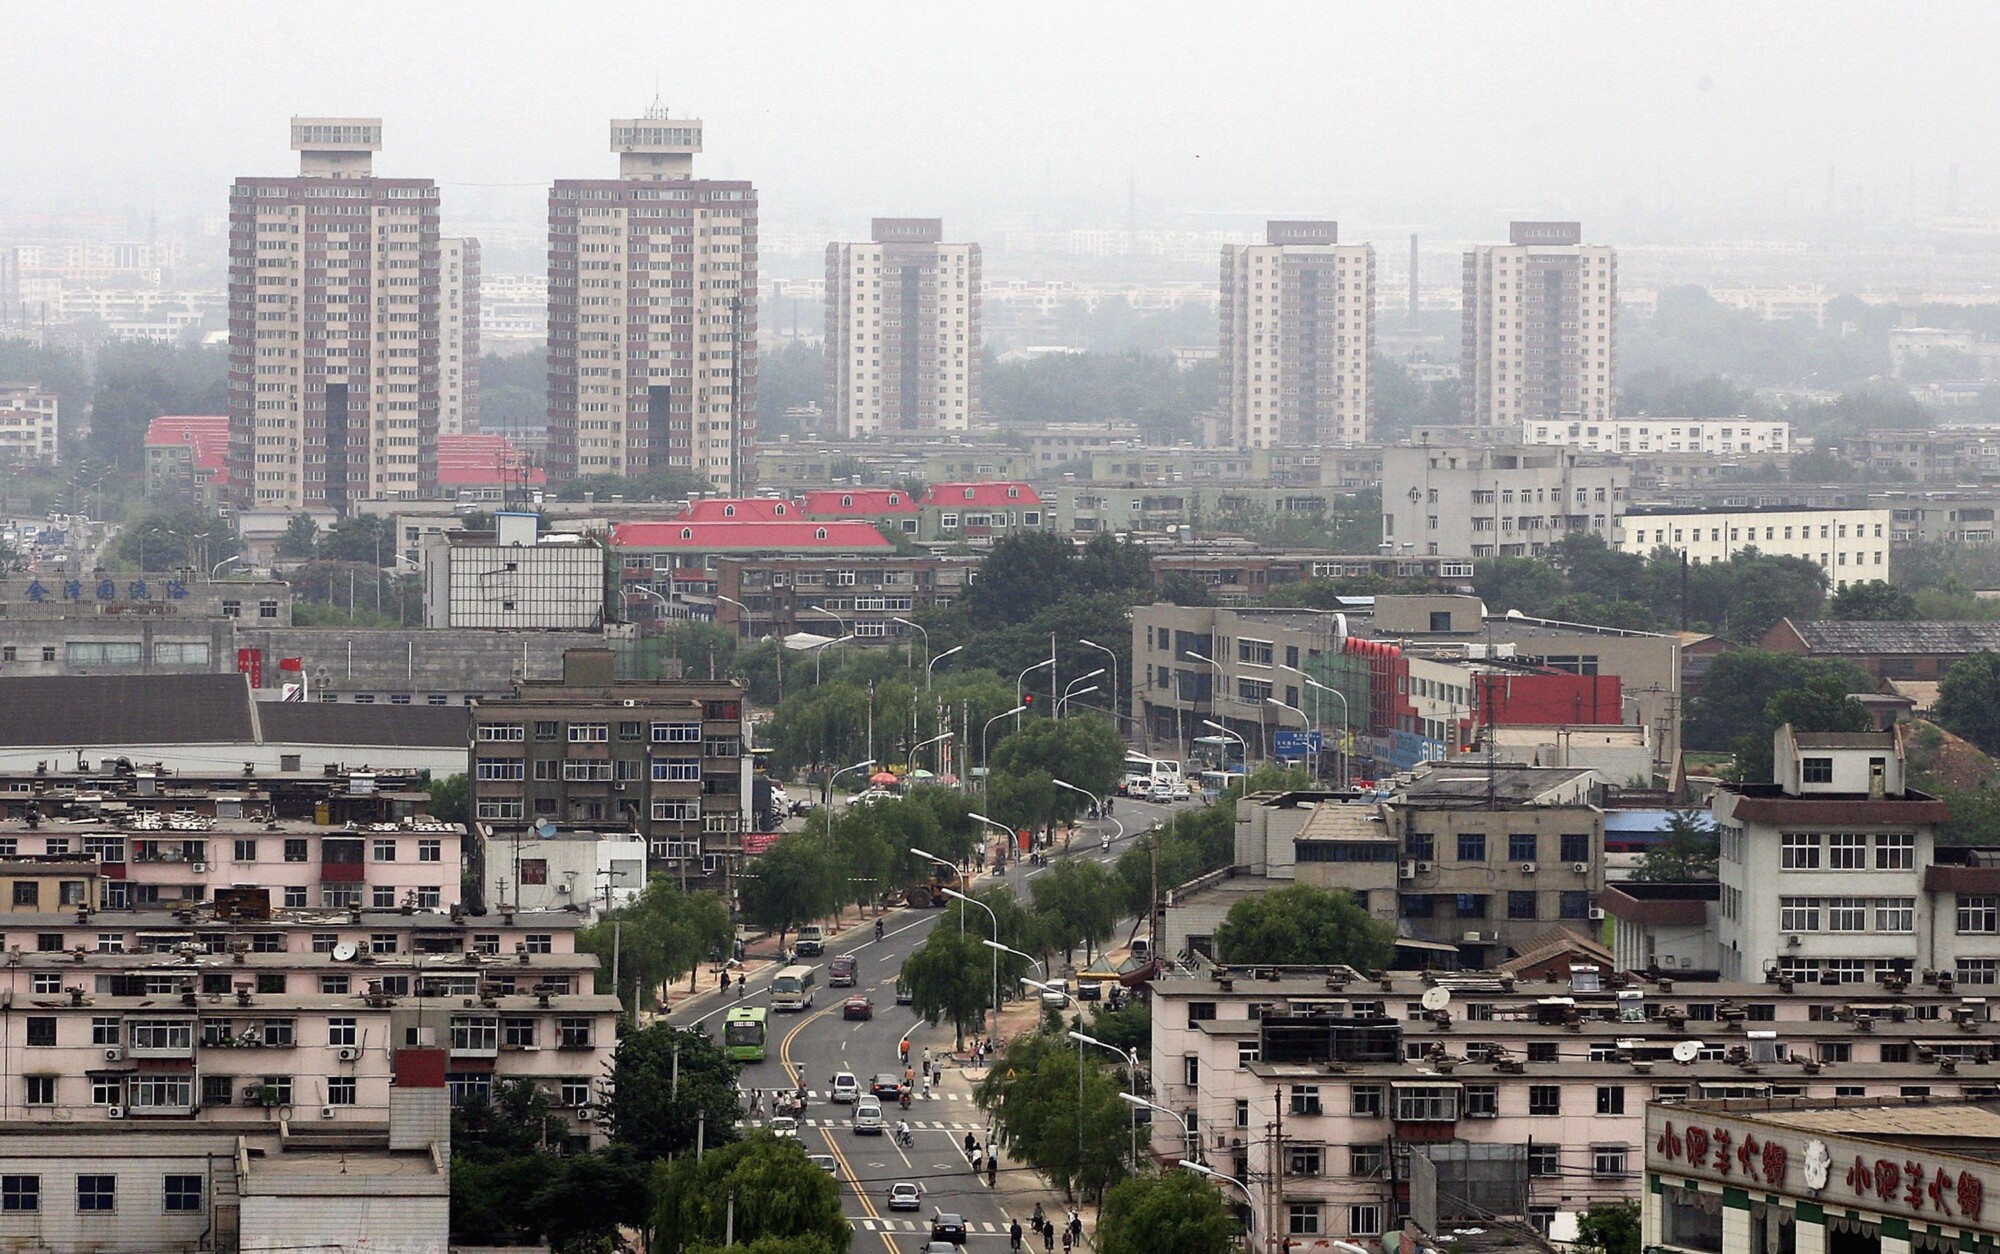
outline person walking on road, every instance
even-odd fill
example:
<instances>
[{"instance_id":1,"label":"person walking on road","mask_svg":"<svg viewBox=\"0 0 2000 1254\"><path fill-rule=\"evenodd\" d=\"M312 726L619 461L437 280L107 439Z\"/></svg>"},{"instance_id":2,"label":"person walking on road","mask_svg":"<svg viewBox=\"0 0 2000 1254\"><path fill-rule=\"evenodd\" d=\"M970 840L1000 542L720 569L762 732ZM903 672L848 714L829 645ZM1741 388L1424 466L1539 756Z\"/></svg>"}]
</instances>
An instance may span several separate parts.
<instances>
[{"instance_id":1,"label":"person walking on road","mask_svg":"<svg viewBox=\"0 0 2000 1254\"><path fill-rule=\"evenodd\" d=\"M1082 1226L1080 1216L1073 1208L1069 1213L1068 1230L1069 1239L1071 1244L1080 1243L1082 1235Z\"/></svg>"},{"instance_id":2,"label":"person walking on road","mask_svg":"<svg viewBox=\"0 0 2000 1254\"><path fill-rule=\"evenodd\" d=\"M1010 1229L1010 1249L1017 1252L1022 1248L1023 1232L1020 1222L1017 1218L1012 1223Z\"/></svg>"},{"instance_id":3,"label":"person walking on road","mask_svg":"<svg viewBox=\"0 0 2000 1254\"><path fill-rule=\"evenodd\" d=\"M1044 1228L1043 1233L1044 1247L1045 1251L1053 1251L1054 1241L1054 1225L1049 1225Z\"/></svg>"}]
</instances>

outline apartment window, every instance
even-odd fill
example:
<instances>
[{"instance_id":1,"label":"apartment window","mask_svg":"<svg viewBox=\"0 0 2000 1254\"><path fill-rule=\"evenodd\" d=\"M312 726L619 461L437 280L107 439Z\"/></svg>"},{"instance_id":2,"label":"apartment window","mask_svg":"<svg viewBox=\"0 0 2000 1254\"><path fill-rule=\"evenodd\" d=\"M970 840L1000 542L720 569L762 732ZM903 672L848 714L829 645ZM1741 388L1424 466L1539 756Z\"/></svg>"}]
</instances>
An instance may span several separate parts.
<instances>
[{"instance_id":1,"label":"apartment window","mask_svg":"<svg viewBox=\"0 0 2000 1254\"><path fill-rule=\"evenodd\" d=\"M571 723L568 729L568 742L573 743L608 743L609 735L608 723ZM541 724L537 723L538 737Z\"/></svg>"},{"instance_id":2,"label":"apartment window","mask_svg":"<svg viewBox=\"0 0 2000 1254\"><path fill-rule=\"evenodd\" d=\"M1405 836L1405 856L1411 859L1429 861L1435 859L1435 835L1431 833L1410 832Z\"/></svg>"},{"instance_id":3,"label":"apartment window","mask_svg":"<svg viewBox=\"0 0 2000 1254\"><path fill-rule=\"evenodd\" d=\"M476 740L484 742L519 742L523 740L523 725L519 723L480 723L476 730Z\"/></svg>"},{"instance_id":4,"label":"apartment window","mask_svg":"<svg viewBox=\"0 0 2000 1254\"><path fill-rule=\"evenodd\" d=\"M1348 1149L1348 1172L1349 1176L1364 1177L1379 1176L1382 1172L1384 1163L1382 1147L1378 1144L1350 1145Z\"/></svg>"},{"instance_id":5,"label":"apartment window","mask_svg":"<svg viewBox=\"0 0 2000 1254\"><path fill-rule=\"evenodd\" d=\"M1484 862L1486 858L1486 839L1483 833L1460 833L1457 838L1457 857L1460 862Z\"/></svg>"},{"instance_id":6,"label":"apartment window","mask_svg":"<svg viewBox=\"0 0 2000 1254\"><path fill-rule=\"evenodd\" d=\"M1784 833L1782 837L1781 856L1781 868L1785 870L1816 870L1821 868L1821 836L1816 833Z\"/></svg>"},{"instance_id":7,"label":"apartment window","mask_svg":"<svg viewBox=\"0 0 2000 1254\"><path fill-rule=\"evenodd\" d=\"M1961 957L1956 961L1955 976L1957 982L1964 984L1992 985L2000 981L2000 964L1993 959L1987 959Z\"/></svg>"},{"instance_id":8,"label":"apartment window","mask_svg":"<svg viewBox=\"0 0 2000 1254\"><path fill-rule=\"evenodd\" d=\"M1781 930L1788 932L1814 932L1820 929L1822 905L1822 899L1815 897L1785 897L1781 899L1780 922Z\"/></svg>"},{"instance_id":9,"label":"apartment window","mask_svg":"<svg viewBox=\"0 0 2000 1254\"><path fill-rule=\"evenodd\" d=\"M0 1175L0 1212L13 1212L22 1213L39 1211L40 1191L40 1178L36 1175Z\"/></svg>"},{"instance_id":10,"label":"apartment window","mask_svg":"<svg viewBox=\"0 0 2000 1254\"><path fill-rule=\"evenodd\" d=\"M307 907L308 901L308 890L306 886L286 886L283 890L283 907L290 909L302 909Z\"/></svg>"},{"instance_id":11,"label":"apartment window","mask_svg":"<svg viewBox=\"0 0 2000 1254\"><path fill-rule=\"evenodd\" d=\"M1538 841L1536 835L1532 833L1516 833L1508 835L1508 861L1519 863L1533 862L1537 859Z\"/></svg>"},{"instance_id":12,"label":"apartment window","mask_svg":"<svg viewBox=\"0 0 2000 1254\"><path fill-rule=\"evenodd\" d=\"M1235 1127L1244 1128L1249 1127L1250 1109L1250 1102L1246 1099L1235 1099L1234 1108Z\"/></svg>"},{"instance_id":13,"label":"apartment window","mask_svg":"<svg viewBox=\"0 0 2000 1254\"><path fill-rule=\"evenodd\" d=\"M352 1047L358 1045L358 1021L356 1017L337 1016L327 1019L327 1042L329 1046L340 1047Z\"/></svg>"},{"instance_id":14,"label":"apartment window","mask_svg":"<svg viewBox=\"0 0 2000 1254\"><path fill-rule=\"evenodd\" d=\"M115 1198L116 1176L107 1174L81 1174L76 1177L76 1199L78 1213L107 1213L115 1210Z\"/></svg>"},{"instance_id":15,"label":"apartment window","mask_svg":"<svg viewBox=\"0 0 2000 1254\"><path fill-rule=\"evenodd\" d=\"M357 1104L358 1084L355 1076L336 1076L327 1078L327 1104L337 1106L351 1106Z\"/></svg>"},{"instance_id":16,"label":"apartment window","mask_svg":"<svg viewBox=\"0 0 2000 1254\"><path fill-rule=\"evenodd\" d=\"M1321 1094L1319 1088L1313 1085L1293 1085L1290 1089L1289 1111L1294 1116L1315 1115L1322 1114Z\"/></svg>"},{"instance_id":17,"label":"apartment window","mask_svg":"<svg viewBox=\"0 0 2000 1254\"><path fill-rule=\"evenodd\" d=\"M398 945L398 933L392 932L370 934L368 952L375 955L396 954Z\"/></svg>"},{"instance_id":18,"label":"apartment window","mask_svg":"<svg viewBox=\"0 0 2000 1254\"><path fill-rule=\"evenodd\" d=\"M1876 870L1910 870L1914 868L1914 847L1915 839L1913 833L1885 834L1876 836Z\"/></svg>"},{"instance_id":19,"label":"apartment window","mask_svg":"<svg viewBox=\"0 0 2000 1254\"><path fill-rule=\"evenodd\" d=\"M164 1210L169 1213L188 1213L201 1211L203 1207L203 1177L197 1174L169 1174L164 1177L163 1186Z\"/></svg>"},{"instance_id":20,"label":"apartment window","mask_svg":"<svg viewBox=\"0 0 2000 1254\"><path fill-rule=\"evenodd\" d=\"M1528 1164L1530 1175L1538 1177L1553 1177L1561 1174L1560 1160L1561 1146L1542 1143L1531 1143L1528 1147Z\"/></svg>"},{"instance_id":21,"label":"apartment window","mask_svg":"<svg viewBox=\"0 0 2000 1254\"><path fill-rule=\"evenodd\" d=\"M1597 1086L1596 1091L1596 1113L1600 1115L1614 1115L1623 1114L1625 1110L1625 1090L1623 1086Z\"/></svg>"},{"instance_id":22,"label":"apartment window","mask_svg":"<svg viewBox=\"0 0 2000 1254\"><path fill-rule=\"evenodd\" d=\"M1861 932L1867 930L1868 898L1834 897L1825 899L1827 929L1834 932Z\"/></svg>"},{"instance_id":23,"label":"apartment window","mask_svg":"<svg viewBox=\"0 0 2000 1254\"><path fill-rule=\"evenodd\" d=\"M1957 930L1961 933L1993 933L2000 929L2000 897L1990 896L1970 896L1958 898L1957 906Z\"/></svg>"},{"instance_id":24,"label":"apartment window","mask_svg":"<svg viewBox=\"0 0 2000 1254\"><path fill-rule=\"evenodd\" d=\"M523 942L526 952L533 953L547 954L552 952L552 933L527 933Z\"/></svg>"},{"instance_id":25,"label":"apartment window","mask_svg":"<svg viewBox=\"0 0 2000 1254\"><path fill-rule=\"evenodd\" d=\"M50 1075L30 1075L25 1077L25 1103L30 1106L54 1105L56 1101L57 1077Z\"/></svg>"},{"instance_id":26,"label":"apartment window","mask_svg":"<svg viewBox=\"0 0 2000 1254\"><path fill-rule=\"evenodd\" d=\"M560 1095L561 1104L565 1107L574 1108L588 1106L592 1098L591 1087L589 1081L565 1080L561 1082Z\"/></svg>"},{"instance_id":27,"label":"apartment window","mask_svg":"<svg viewBox=\"0 0 2000 1254\"><path fill-rule=\"evenodd\" d=\"M1318 1235L1321 1231L1321 1207L1319 1203L1305 1202L1293 1202L1288 1204L1287 1218L1289 1234L1297 1236Z\"/></svg>"},{"instance_id":28,"label":"apartment window","mask_svg":"<svg viewBox=\"0 0 2000 1254\"><path fill-rule=\"evenodd\" d=\"M1558 907L1560 919L1587 919L1589 909L1587 891L1567 890L1559 893Z\"/></svg>"},{"instance_id":29,"label":"apartment window","mask_svg":"<svg viewBox=\"0 0 2000 1254\"><path fill-rule=\"evenodd\" d=\"M1507 893L1507 917L1511 920L1532 920L1537 918L1537 894L1531 890L1512 890Z\"/></svg>"},{"instance_id":30,"label":"apartment window","mask_svg":"<svg viewBox=\"0 0 2000 1254\"><path fill-rule=\"evenodd\" d=\"M1350 1091L1350 1112L1352 1116L1380 1118L1384 1111L1384 1091L1381 1085L1354 1085Z\"/></svg>"},{"instance_id":31,"label":"apartment window","mask_svg":"<svg viewBox=\"0 0 2000 1254\"><path fill-rule=\"evenodd\" d=\"M29 1016L26 1020L26 1045L32 1047L54 1047L57 1043L57 1019L52 1016Z\"/></svg>"},{"instance_id":32,"label":"apartment window","mask_svg":"<svg viewBox=\"0 0 2000 1254\"><path fill-rule=\"evenodd\" d=\"M1323 1166L1323 1147L1315 1144L1300 1144L1294 1143L1287 1146L1287 1168L1290 1175L1297 1176L1318 1176L1322 1174Z\"/></svg>"},{"instance_id":33,"label":"apartment window","mask_svg":"<svg viewBox=\"0 0 2000 1254\"><path fill-rule=\"evenodd\" d=\"M319 976L320 991L322 995L346 995L350 993L350 976L343 975L323 975Z\"/></svg>"},{"instance_id":34,"label":"apartment window","mask_svg":"<svg viewBox=\"0 0 2000 1254\"><path fill-rule=\"evenodd\" d=\"M1187 1006L1189 1028L1194 1028L1199 1022L1215 1020L1217 1011L1217 1003L1211 1002L1188 1002Z\"/></svg>"},{"instance_id":35,"label":"apartment window","mask_svg":"<svg viewBox=\"0 0 2000 1254\"><path fill-rule=\"evenodd\" d=\"M1378 1236L1382 1233L1383 1217L1383 1207L1380 1203L1348 1204L1348 1233L1352 1236Z\"/></svg>"},{"instance_id":36,"label":"apartment window","mask_svg":"<svg viewBox=\"0 0 2000 1254\"><path fill-rule=\"evenodd\" d=\"M1801 761L1802 780L1806 783L1831 783L1833 779L1833 763L1831 757L1803 757Z\"/></svg>"},{"instance_id":37,"label":"apartment window","mask_svg":"<svg viewBox=\"0 0 2000 1254\"><path fill-rule=\"evenodd\" d=\"M232 859L237 862L255 862L257 858L257 841L253 839L234 839Z\"/></svg>"},{"instance_id":38,"label":"apartment window","mask_svg":"<svg viewBox=\"0 0 2000 1254\"><path fill-rule=\"evenodd\" d=\"M1865 870L1867 866L1867 839L1865 835L1854 833L1830 833L1826 838L1828 868L1834 870Z\"/></svg>"},{"instance_id":39,"label":"apartment window","mask_svg":"<svg viewBox=\"0 0 2000 1254\"><path fill-rule=\"evenodd\" d=\"M1491 1118L1497 1117L1499 1112L1499 1090L1497 1084L1468 1084L1464 1093L1464 1109L1466 1117Z\"/></svg>"},{"instance_id":40,"label":"apartment window","mask_svg":"<svg viewBox=\"0 0 2000 1254\"><path fill-rule=\"evenodd\" d=\"M1557 1085L1529 1085L1529 1115L1559 1115L1561 1111L1561 1088Z\"/></svg>"},{"instance_id":41,"label":"apartment window","mask_svg":"<svg viewBox=\"0 0 2000 1254\"><path fill-rule=\"evenodd\" d=\"M530 1017L510 1017L502 1020L502 1044L507 1047L520 1048L532 1047L536 1045L536 1020Z\"/></svg>"},{"instance_id":42,"label":"apartment window","mask_svg":"<svg viewBox=\"0 0 2000 1254\"><path fill-rule=\"evenodd\" d=\"M672 743L690 743L699 742L702 738L702 730L700 722L686 723L676 723L656 722L651 725L651 740L655 742Z\"/></svg>"},{"instance_id":43,"label":"apartment window","mask_svg":"<svg viewBox=\"0 0 2000 1254\"><path fill-rule=\"evenodd\" d=\"M99 1016L92 1018L92 1044L98 1046L115 1046L121 1043L120 1021L117 1017Z\"/></svg>"},{"instance_id":44,"label":"apartment window","mask_svg":"<svg viewBox=\"0 0 2000 1254\"><path fill-rule=\"evenodd\" d=\"M1875 927L1878 932L1910 933L1914 931L1914 898L1899 898L1878 898L1875 903Z\"/></svg>"},{"instance_id":45,"label":"apartment window","mask_svg":"<svg viewBox=\"0 0 2000 1254\"><path fill-rule=\"evenodd\" d=\"M1850 1043L1844 1042L1820 1041L1817 1046L1817 1057L1821 1063L1845 1063L1852 1060L1852 1047Z\"/></svg>"},{"instance_id":46,"label":"apartment window","mask_svg":"<svg viewBox=\"0 0 2000 1254\"><path fill-rule=\"evenodd\" d=\"M1628 1174L1627 1167L1628 1147L1620 1145L1598 1145L1592 1147L1592 1175L1601 1178L1622 1178Z\"/></svg>"},{"instance_id":47,"label":"apartment window","mask_svg":"<svg viewBox=\"0 0 2000 1254\"><path fill-rule=\"evenodd\" d=\"M434 863L441 861L441 840L433 838L427 838L418 840L419 861Z\"/></svg>"},{"instance_id":48,"label":"apartment window","mask_svg":"<svg viewBox=\"0 0 2000 1254\"><path fill-rule=\"evenodd\" d=\"M1399 1122L1449 1122L1458 1119L1459 1089L1455 1086L1435 1086L1395 1085L1395 1119Z\"/></svg>"},{"instance_id":49,"label":"apartment window","mask_svg":"<svg viewBox=\"0 0 2000 1254\"><path fill-rule=\"evenodd\" d=\"M308 861L308 841L303 838L286 838L283 845L283 858L286 863L303 863Z\"/></svg>"},{"instance_id":50,"label":"apartment window","mask_svg":"<svg viewBox=\"0 0 2000 1254\"><path fill-rule=\"evenodd\" d=\"M1570 833L1559 836L1559 858L1563 863L1586 863L1590 861L1590 836L1586 833Z\"/></svg>"},{"instance_id":51,"label":"apartment window","mask_svg":"<svg viewBox=\"0 0 2000 1254\"><path fill-rule=\"evenodd\" d=\"M588 1048L592 1045L592 1028L590 1019L583 1017L563 1017L558 1020L558 1047L567 1049Z\"/></svg>"}]
</instances>

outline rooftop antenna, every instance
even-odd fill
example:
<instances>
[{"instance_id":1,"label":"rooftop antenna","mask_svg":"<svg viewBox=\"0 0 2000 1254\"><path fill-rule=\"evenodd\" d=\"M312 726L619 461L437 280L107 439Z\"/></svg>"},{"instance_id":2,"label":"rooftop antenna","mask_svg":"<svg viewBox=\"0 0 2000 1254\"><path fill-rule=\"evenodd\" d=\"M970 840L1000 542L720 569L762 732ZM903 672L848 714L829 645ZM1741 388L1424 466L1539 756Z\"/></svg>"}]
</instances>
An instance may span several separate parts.
<instances>
[{"instance_id":1,"label":"rooftop antenna","mask_svg":"<svg viewBox=\"0 0 2000 1254\"><path fill-rule=\"evenodd\" d=\"M659 75L656 71L655 95L651 104L645 112L645 120L668 120L669 112L660 91Z\"/></svg>"}]
</instances>

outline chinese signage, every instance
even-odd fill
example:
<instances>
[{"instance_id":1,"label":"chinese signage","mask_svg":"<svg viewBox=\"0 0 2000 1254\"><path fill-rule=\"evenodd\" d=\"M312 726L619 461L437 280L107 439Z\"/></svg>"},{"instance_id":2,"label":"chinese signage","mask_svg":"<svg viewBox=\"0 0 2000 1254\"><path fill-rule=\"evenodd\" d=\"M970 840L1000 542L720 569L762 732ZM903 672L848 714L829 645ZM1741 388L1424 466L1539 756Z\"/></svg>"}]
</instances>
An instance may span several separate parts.
<instances>
[{"instance_id":1,"label":"chinese signage","mask_svg":"<svg viewBox=\"0 0 2000 1254\"><path fill-rule=\"evenodd\" d=\"M1979 1223L1983 1216L1983 1170L1990 1165L1936 1152L1915 1151L1878 1142L1782 1130L1713 1112L1657 1107L1648 1110L1649 1170L1706 1179L1741 1187L1809 1195L1828 1205L1839 1204L1933 1222Z\"/></svg>"},{"instance_id":2,"label":"chinese signage","mask_svg":"<svg viewBox=\"0 0 2000 1254\"><path fill-rule=\"evenodd\" d=\"M26 586L24 593L30 602L38 604L60 601L79 603L87 601L106 602L124 601L129 602L176 601L186 599L188 592L186 582L178 577L151 583L143 577L120 582L106 577L91 580L67 579L46 582L35 578Z\"/></svg>"}]
</instances>

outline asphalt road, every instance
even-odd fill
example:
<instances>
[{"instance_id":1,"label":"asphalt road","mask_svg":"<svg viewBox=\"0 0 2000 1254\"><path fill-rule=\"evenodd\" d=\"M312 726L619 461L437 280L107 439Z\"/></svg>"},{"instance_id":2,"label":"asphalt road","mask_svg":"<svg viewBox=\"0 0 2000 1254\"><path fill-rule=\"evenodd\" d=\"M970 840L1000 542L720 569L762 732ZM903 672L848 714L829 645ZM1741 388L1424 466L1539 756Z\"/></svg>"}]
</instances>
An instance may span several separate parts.
<instances>
[{"instance_id":1,"label":"asphalt road","mask_svg":"<svg viewBox=\"0 0 2000 1254\"><path fill-rule=\"evenodd\" d=\"M861 1238L856 1250L868 1250L870 1232L893 1254L923 1250L934 1210L961 1214L968 1224L968 1247L1005 1250L1009 1225L1017 1217L1027 1230L1027 1211L1010 1206L1010 1191L1042 1188L1038 1178L1003 1155L998 1190L987 1188L983 1171L975 1178L962 1146L968 1131L984 1145L990 1134L985 1115L971 1099L970 1085L948 1065L944 1084L929 1101L917 1100L906 1114L894 1102L884 1103L885 1133L879 1136L857 1134L852 1127L852 1107L827 1100L833 1074L851 1070L865 1089L878 1072L902 1073L898 1043L909 1032L915 1061L925 1048L948 1053L954 1041L949 1023L930 1028L894 999L894 982L905 958L923 943L942 912L899 909L884 916L885 937L878 943L866 926L843 932L825 956L851 954L859 959L858 984L853 990L826 987L824 958L812 1008L800 1014L772 1015L767 1061L743 1068L742 1086L766 1090L764 1110L750 1121L754 1127L768 1119L770 1090L805 1086L809 1104L800 1134L808 1153L834 1155L846 1212ZM1125 848L1124 832L1139 833L1155 820L1179 808L1119 798L1112 818L1080 828L1069 855L1111 863ZM721 1013L735 1004L768 1005L769 973L761 982L754 980L744 1001L710 1002L705 1014L679 1023L705 1022L718 1035ZM885 1203L890 1185L900 1181L918 1182L926 1192L920 1211L889 1212ZM843 1019L842 1004L854 992L872 997L875 1017L864 1022ZM1016 864L1010 867L1006 879L1025 900L1039 869ZM913 1146L898 1147L892 1132L899 1117L911 1123ZM1107 853L1096 835L1083 839L1082 830L1109 829L1115 840ZM967 923L976 927L984 920L972 909Z\"/></svg>"}]
</instances>

